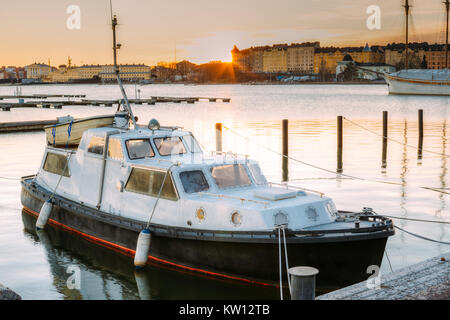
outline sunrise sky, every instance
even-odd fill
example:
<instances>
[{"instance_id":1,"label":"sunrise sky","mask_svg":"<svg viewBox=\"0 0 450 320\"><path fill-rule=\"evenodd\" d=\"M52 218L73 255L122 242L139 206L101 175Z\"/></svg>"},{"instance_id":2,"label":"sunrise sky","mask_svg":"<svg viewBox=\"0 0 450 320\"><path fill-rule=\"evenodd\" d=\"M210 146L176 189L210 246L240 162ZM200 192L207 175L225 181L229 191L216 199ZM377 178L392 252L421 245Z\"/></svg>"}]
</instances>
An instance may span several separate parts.
<instances>
[{"instance_id":1,"label":"sunrise sky","mask_svg":"<svg viewBox=\"0 0 450 320\"><path fill-rule=\"evenodd\" d=\"M229 0L113 0L114 11L118 16L120 25L118 31L119 41L123 46L119 53L119 63L142 63L153 65L160 61L173 61L176 52L177 61L186 59L199 64L213 60L231 61L230 51L235 44L240 48L258 45L312 41L320 41L322 46L333 45L345 45L384 44L394 41L403 41L404 33L403 1L397 0ZM71 57L74 64L104 64L112 62L109 0L16 0L1 2L0 7L0 44L0 65L25 65L35 62L49 62L56 66L67 62L67 56ZM411 41L444 42L444 6L441 0L413 0L411 34ZM366 12L368 5L378 5L381 9L381 30L368 30L366 26L367 16ZM69 5L78 5L81 10L81 30L69 30L65 24L70 15L65 12Z\"/></svg>"}]
</instances>

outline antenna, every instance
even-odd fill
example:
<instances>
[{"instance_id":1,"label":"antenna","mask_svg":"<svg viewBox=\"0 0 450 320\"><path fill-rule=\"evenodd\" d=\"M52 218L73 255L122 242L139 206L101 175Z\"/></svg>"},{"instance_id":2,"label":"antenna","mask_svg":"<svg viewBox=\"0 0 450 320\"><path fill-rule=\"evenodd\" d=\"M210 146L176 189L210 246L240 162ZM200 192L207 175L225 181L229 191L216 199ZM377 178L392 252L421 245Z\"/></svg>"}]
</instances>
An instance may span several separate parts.
<instances>
[{"instance_id":1,"label":"antenna","mask_svg":"<svg viewBox=\"0 0 450 320\"><path fill-rule=\"evenodd\" d=\"M114 65L114 72L116 73L117 81L119 85L123 98L124 102L123 106L125 111L127 112L133 123L134 128L138 127L137 126L130 104L123 86L123 84L120 77L120 72L117 63L117 49L120 49L121 45L116 43L116 27L118 24L117 16L113 15L112 4L112 0L110 0L111 17L113 34L113 43ZM119 103L119 107L120 109L120 105Z\"/></svg>"}]
</instances>

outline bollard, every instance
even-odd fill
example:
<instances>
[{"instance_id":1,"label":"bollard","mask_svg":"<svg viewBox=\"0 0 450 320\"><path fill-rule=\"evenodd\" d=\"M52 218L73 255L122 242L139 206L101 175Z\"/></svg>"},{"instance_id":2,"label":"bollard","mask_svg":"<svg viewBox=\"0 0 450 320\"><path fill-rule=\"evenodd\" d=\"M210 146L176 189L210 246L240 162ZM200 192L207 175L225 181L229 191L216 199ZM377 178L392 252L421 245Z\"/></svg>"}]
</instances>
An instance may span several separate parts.
<instances>
[{"instance_id":1,"label":"bollard","mask_svg":"<svg viewBox=\"0 0 450 320\"><path fill-rule=\"evenodd\" d=\"M383 136L382 155L382 168L386 168L387 149L388 135L388 113L387 111L383 111Z\"/></svg>"},{"instance_id":2,"label":"bollard","mask_svg":"<svg viewBox=\"0 0 450 320\"><path fill-rule=\"evenodd\" d=\"M216 151L218 152L222 152L222 123L216 123L215 127L216 131Z\"/></svg>"},{"instance_id":3,"label":"bollard","mask_svg":"<svg viewBox=\"0 0 450 320\"><path fill-rule=\"evenodd\" d=\"M418 111L418 126L419 134L419 138L422 138L423 140L423 111L424 110L420 109Z\"/></svg>"},{"instance_id":4,"label":"bollard","mask_svg":"<svg viewBox=\"0 0 450 320\"><path fill-rule=\"evenodd\" d=\"M419 133L418 150L418 160L421 160L423 151L422 149L423 147L423 111L424 110L420 109L418 111L418 129Z\"/></svg>"},{"instance_id":5,"label":"bollard","mask_svg":"<svg viewBox=\"0 0 450 320\"><path fill-rule=\"evenodd\" d=\"M288 121L287 119L283 119L282 122L282 142L283 148L282 152L284 156L287 156L288 154Z\"/></svg>"},{"instance_id":6,"label":"bollard","mask_svg":"<svg viewBox=\"0 0 450 320\"><path fill-rule=\"evenodd\" d=\"M342 158L343 140L343 117L338 115L337 120L337 171L338 173L342 173L343 162Z\"/></svg>"},{"instance_id":7,"label":"bollard","mask_svg":"<svg viewBox=\"0 0 450 320\"><path fill-rule=\"evenodd\" d=\"M288 157L287 159L288 153L288 120L283 118L282 123L282 155L283 153L282 162L282 181L286 183L289 179L288 174Z\"/></svg>"},{"instance_id":8,"label":"bollard","mask_svg":"<svg viewBox=\"0 0 450 320\"><path fill-rule=\"evenodd\" d=\"M291 281L291 300L315 300L315 288L316 276L319 272L317 268L302 266L294 267L288 270Z\"/></svg>"}]
</instances>

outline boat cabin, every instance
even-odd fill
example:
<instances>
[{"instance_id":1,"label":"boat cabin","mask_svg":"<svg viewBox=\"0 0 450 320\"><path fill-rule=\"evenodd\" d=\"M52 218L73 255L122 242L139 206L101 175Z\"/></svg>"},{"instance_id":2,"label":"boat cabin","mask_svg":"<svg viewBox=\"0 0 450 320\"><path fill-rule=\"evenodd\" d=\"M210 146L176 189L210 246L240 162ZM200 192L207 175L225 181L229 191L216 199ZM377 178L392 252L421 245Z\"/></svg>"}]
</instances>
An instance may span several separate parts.
<instances>
[{"instance_id":1,"label":"boat cabin","mask_svg":"<svg viewBox=\"0 0 450 320\"><path fill-rule=\"evenodd\" d=\"M116 215L141 221L148 221L156 201L159 197L151 223L209 230L272 230L276 224L287 224L289 228L298 229L335 222L337 211L332 201L321 194L268 183L257 162L246 157L228 153L206 153L191 132L172 127L159 127L153 130L143 126L130 130L108 126L84 130L78 146L72 148L48 145L36 180L62 196L83 205Z\"/></svg>"}]
</instances>

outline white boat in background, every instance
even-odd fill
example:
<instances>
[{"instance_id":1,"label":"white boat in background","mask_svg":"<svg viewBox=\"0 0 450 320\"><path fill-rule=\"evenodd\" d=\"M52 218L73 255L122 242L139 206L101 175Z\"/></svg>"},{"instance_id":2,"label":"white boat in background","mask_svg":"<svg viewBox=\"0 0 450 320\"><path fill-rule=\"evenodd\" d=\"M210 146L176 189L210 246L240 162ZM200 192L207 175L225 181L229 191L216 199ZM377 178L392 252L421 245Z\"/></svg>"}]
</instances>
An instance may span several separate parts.
<instances>
[{"instance_id":1,"label":"white boat in background","mask_svg":"<svg viewBox=\"0 0 450 320\"><path fill-rule=\"evenodd\" d=\"M410 9L409 1L406 0L404 5L406 18L405 65L406 69L389 74L383 74L387 84L390 94L419 95L450 95L450 73L448 69L448 41L449 19L449 0L445 0L444 2L446 9L446 33L445 58L444 69L408 69L409 64L408 55L408 21Z\"/></svg>"},{"instance_id":2,"label":"white boat in background","mask_svg":"<svg viewBox=\"0 0 450 320\"><path fill-rule=\"evenodd\" d=\"M384 75L386 82L387 82L390 94L424 95L450 95L450 74L449 70L414 69L407 70L401 70L394 73Z\"/></svg>"}]
</instances>

